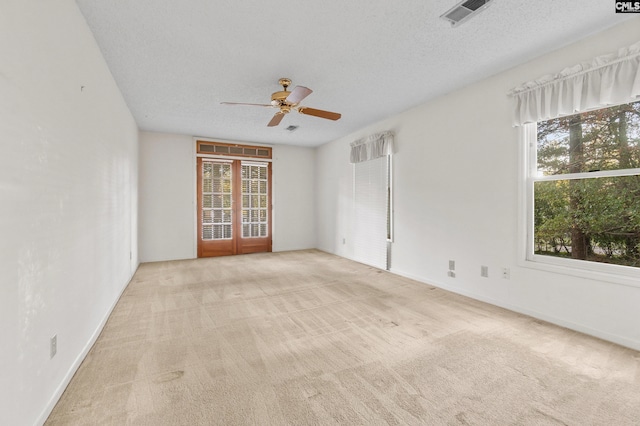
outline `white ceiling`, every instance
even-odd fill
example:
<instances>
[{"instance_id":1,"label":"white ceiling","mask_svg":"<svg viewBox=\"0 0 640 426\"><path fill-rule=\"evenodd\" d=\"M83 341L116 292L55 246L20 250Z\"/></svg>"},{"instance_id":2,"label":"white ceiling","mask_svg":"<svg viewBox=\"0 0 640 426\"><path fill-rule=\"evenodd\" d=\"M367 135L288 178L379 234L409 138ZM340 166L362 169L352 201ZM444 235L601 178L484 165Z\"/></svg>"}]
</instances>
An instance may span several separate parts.
<instances>
[{"instance_id":1,"label":"white ceiling","mask_svg":"<svg viewBox=\"0 0 640 426\"><path fill-rule=\"evenodd\" d=\"M614 25L634 15L615 14L613 0L494 0L486 10L456 28L438 17L456 4L459 0L327 0L319 1L297 0L76 0L89 25L118 84L141 130L186 134L235 141L316 146L346 135L373 123ZM315 90L301 103L306 106L342 113L342 118L336 122L294 113L287 115L278 127L270 128L266 126L276 110L268 108L220 105L222 101L260 103L269 103L271 93L281 89L277 82L280 77L292 78L292 86L301 85ZM294 133L284 130L289 125L300 126Z\"/></svg>"}]
</instances>

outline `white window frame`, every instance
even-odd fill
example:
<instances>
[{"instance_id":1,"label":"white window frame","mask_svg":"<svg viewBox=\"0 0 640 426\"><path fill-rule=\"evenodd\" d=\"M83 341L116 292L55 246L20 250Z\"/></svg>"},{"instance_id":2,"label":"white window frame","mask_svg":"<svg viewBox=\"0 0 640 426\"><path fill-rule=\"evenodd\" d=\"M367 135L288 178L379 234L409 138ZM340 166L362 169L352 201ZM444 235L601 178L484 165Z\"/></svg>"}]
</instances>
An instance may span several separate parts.
<instances>
[{"instance_id":1,"label":"white window frame","mask_svg":"<svg viewBox=\"0 0 640 426\"><path fill-rule=\"evenodd\" d=\"M534 254L534 182L543 181L575 179L615 176L635 175L640 174L640 169L628 169L623 172L617 171L604 171L574 174L569 174L541 177L537 177L537 123L529 123L519 127L520 186L519 195L519 225L518 251L519 265L525 267L562 274L603 281L640 288L640 268L581 260Z\"/></svg>"}]
</instances>

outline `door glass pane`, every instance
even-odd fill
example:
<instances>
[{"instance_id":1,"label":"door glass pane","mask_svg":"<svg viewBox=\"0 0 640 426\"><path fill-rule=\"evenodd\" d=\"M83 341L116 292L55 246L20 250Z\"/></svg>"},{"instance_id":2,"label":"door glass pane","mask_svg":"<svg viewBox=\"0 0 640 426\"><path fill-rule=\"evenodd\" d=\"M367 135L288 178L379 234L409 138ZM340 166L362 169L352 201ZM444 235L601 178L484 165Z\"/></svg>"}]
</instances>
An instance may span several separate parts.
<instances>
[{"instance_id":1,"label":"door glass pane","mask_svg":"<svg viewBox=\"0 0 640 426\"><path fill-rule=\"evenodd\" d=\"M202 240L211 240L228 239L232 238L231 216L232 198L231 163L218 163L210 161L204 161L202 165L202 221L203 225L202 232Z\"/></svg>"},{"instance_id":2,"label":"door glass pane","mask_svg":"<svg viewBox=\"0 0 640 426\"><path fill-rule=\"evenodd\" d=\"M203 210L202 215L203 216L202 219L203 224L209 224L213 223L213 211L211 210Z\"/></svg>"},{"instance_id":3,"label":"door glass pane","mask_svg":"<svg viewBox=\"0 0 640 426\"><path fill-rule=\"evenodd\" d=\"M213 238L211 239L221 239L223 238L222 229L222 225L213 225Z\"/></svg>"},{"instance_id":4,"label":"door glass pane","mask_svg":"<svg viewBox=\"0 0 640 426\"><path fill-rule=\"evenodd\" d=\"M210 193L212 192L212 188L213 182L212 184L212 179L203 179L203 193Z\"/></svg>"},{"instance_id":5,"label":"door glass pane","mask_svg":"<svg viewBox=\"0 0 640 426\"><path fill-rule=\"evenodd\" d=\"M203 228L202 239L205 240L212 240L213 238L213 227L210 225L204 225Z\"/></svg>"},{"instance_id":6,"label":"door glass pane","mask_svg":"<svg viewBox=\"0 0 640 426\"><path fill-rule=\"evenodd\" d=\"M240 162L231 162L208 159L202 160L201 181L201 234L202 240L225 240L234 239L234 220L241 219L240 238L263 238L268 237L269 209L268 203L269 179L268 163ZM233 195L233 182L237 177L241 178L236 183L240 190L240 194ZM239 215L234 215L234 199L238 203ZM236 166L240 167L239 173L233 170Z\"/></svg>"},{"instance_id":7,"label":"door glass pane","mask_svg":"<svg viewBox=\"0 0 640 426\"><path fill-rule=\"evenodd\" d=\"M243 164L242 169L242 188L243 192L242 203L242 216L243 220L242 237L247 238L267 237L267 231L268 213L267 202L268 196L267 192L268 186L268 164L251 164Z\"/></svg>"}]
</instances>

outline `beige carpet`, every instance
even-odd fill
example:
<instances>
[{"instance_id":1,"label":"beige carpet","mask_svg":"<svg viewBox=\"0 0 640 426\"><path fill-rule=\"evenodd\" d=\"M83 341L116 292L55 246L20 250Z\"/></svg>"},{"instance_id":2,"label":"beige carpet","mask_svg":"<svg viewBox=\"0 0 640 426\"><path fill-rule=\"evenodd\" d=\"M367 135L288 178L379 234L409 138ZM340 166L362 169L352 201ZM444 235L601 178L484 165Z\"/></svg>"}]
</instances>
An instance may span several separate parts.
<instances>
[{"instance_id":1,"label":"beige carpet","mask_svg":"<svg viewBox=\"0 0 640 426\"><path fill-rule=\"evenodd\" d=\"M640 425L640 353L334 256L313 250L306 251L142 264L97 341L48 420L47 425L385 425Z\"/></svg>"}]
</instances>

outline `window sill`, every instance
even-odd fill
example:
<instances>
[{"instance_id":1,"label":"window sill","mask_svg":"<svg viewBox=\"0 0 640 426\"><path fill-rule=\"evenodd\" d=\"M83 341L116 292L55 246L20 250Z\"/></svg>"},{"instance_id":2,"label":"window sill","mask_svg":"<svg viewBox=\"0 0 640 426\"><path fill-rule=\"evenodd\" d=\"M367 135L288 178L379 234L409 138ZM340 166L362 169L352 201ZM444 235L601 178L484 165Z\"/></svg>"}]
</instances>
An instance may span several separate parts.
<instances>
[{"instance_id":1,"label":"window sill","mask_svg":"<svg viewBox=\"0 0 640 426\"><path fill-rule=\"evenodd\" d=\"M640 270L636 268L618 265L596 263L592 262L571 259L567 259L538 255L530 255L528 259L521 260L518 266L560 274L567 275L599 281L633 287L640 288Z\"/></svg>"}]
</instances>

